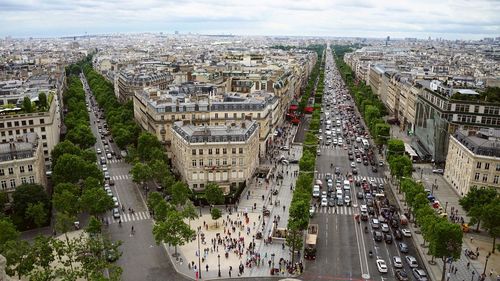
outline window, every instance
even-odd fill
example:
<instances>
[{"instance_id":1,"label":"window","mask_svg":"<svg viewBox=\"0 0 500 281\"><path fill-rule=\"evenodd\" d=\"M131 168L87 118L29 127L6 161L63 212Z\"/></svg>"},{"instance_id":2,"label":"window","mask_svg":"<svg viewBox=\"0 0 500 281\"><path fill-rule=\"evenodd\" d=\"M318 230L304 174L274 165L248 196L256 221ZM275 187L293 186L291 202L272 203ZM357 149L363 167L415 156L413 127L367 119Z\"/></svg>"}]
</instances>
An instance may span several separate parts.
<instances>
[{"instance_id":1,"label":"window","mask_svg":"<svg viewBox=\"0 0 500 281\"><path fill-rule=\"evenodd\" d=\"M34 123L34 121L32 120L30 120L28 121L29 125L33 125Z\"/></svg>"},{"instance_id":2,"label":"window","mask_svg":"<svg viewBox=\"0 0 500 281\"><path fill-rule=\"evenodd\" d=\"M194 158L192 161L192 167L197 167L197 162Z\"/></svg>"},{"instance_id":3,"label":"window","mask_svg":"<svg viewBox=\"0 0 500 281\"><path fill-rule=\"evenodd\" d=\"M488 174L483 174L482 180L483 182L487 182L488 178Z\"/></svg>"},{"instance_id":4,"label":"window","mask_svg":"<svg viewBox=\"0 0 500 281\"><path fill-rule=\"evenodd\" d=\"M236 158L232 158L232 165L235 166L236 164Z\"/></svg>"},{"instance_id":5,"label":"window","mask_svg":"<svg viewBox=\"0 0 500 281\"><path fill-rule=\"evenodd\" d=\"M199 184L193 184L193 189L197 189L198 185Z\"/></svg>"},{"instance_id":6,"label":"window","mask_svg":"<svg viewBox=\"0 0 500 281\"><path fill-rule=\"evenodd\" d=\"M477 162L476 168L480 169L482 165L482 163L481 162Z\"/></svg>"},{"instance_id":7,"label":"window","mask_svg":"<svg viewBox=\"0 0 500 281\"><path fill-rule=\"evenodd\" d=\"M225 113L225 119L228 119L228 113Z\"/></svg>"},{"instance_id":8,"label":"window","mask_svg":"<svg viewBox=\"0 0 500 281\"><path fill-rule=\"evenodd\" d=\"M202 167L204 166L204 160L203 159L199 159L199 166Z\"/></svg>"},{"instance_id":9,"label":"window","mask_svg":"<svg viewBox=\"0 0 500 281\"><path fill-rule=\"evenodd\" d=\"M232 154L236 154L236 148L232 148ZM500 165L500 164L499 163L499 165Z\"/></svg>"},{"instance_id":10,"label":"window","mask_svg":"<svg viewBox=\"0 0 500 281\"><path fill-rule=\"evenodd\" d=\"M479 181L480 174L479 173L475 173L475 178L474 176L475 181Z\"/></svg>"},{"instance_id":11,"label":"window","mask_svg":"<svg viewBox=\"0 0 500 281\"><path fill-rule=\"evenodd\" d=\"M32 172L33 170L33 166L32 165L28 165L28 171Z\"/></svg>"},{"instance_id":12,"label":"window","mask_svg":"<svg viewBox=\"0 0 500 281\"><path fill-rule=\"evenodd\" d=\"M220 153L220 149L218 148L216 148L216 155L219 155Z\"/></svg>"},{"instance_id":13,"label":"window","mask_svg":"<svg viewBox=\"0 0 500 281\"><path fill-rule=\"evenodd\" d=\"M239 164L241 167L244 163L244 162L243 158L239 158Z\"/></svg>"},{"instance_id":14,"label":"window","mask_svg":"<svg viewBox=\"0 0 500 281\"><path fill-rule=\"evenodd\" d=\"M26 126L26 121L24 120L21 122L22 126Z\"/></svg>"},{"instance_id":15,"label":"window","mask_svg":"<svg viewBox=\"0 0 500 281\"><path fill-rule=\"evenodd\" d=\"M42 118L39 119L40 124L44 124L45 122L43 121L46 121Z\"/></svg>"},{"instance_id":16,"label":"window","mask_svg":"<svg viewBox=\"0 0 500 281\"><path fill-rule=\"evenodd\" d=\"M223 158L223 165L226 166L227 164L227 158Z\"/></svg>"},{"instance_id":17,"label":"window","mask_svg":"<svg viewBox=\"0 0 500 281\"><path fill-rule=\"evenodd\" d=\"M35 183L35 177L34 176L30 176L29 178L29 182L31 183Z\"/></svg>"},{"instance_id":18,"label":"window","mask_svg":"<svg viewBox=\"0 0 500 281\"><path fill-rule=\"evenodd\" d=\"M499 162L496 166L496 171L500 171L500 164Z\"/></svg>"},{"instance_id":19,"label":"window","mask_svg":"<svg viewBox=\"0 0 500 281\"><path fill-rule=\"evenodd\" d=\"M6 180L2 180L1 182L1 186L2 190L6 190L7 188L7 181Z\"/></svg>"},{"instance_id":20,"label":"window","mask_svg":"<svg viewBox=\"0 0 500 281\"><path fill-rule=\"evenodd\" d=\"M22 177L21 180L22 184L26 184L27 182L27 181L26 177Z\"/></svg>"},{"instance_id":21,"label":"window","mask_svg":"<svg viewBox=\"0 0 500 281\"><path fill-rule=\"evenodd\" d=\"M45 127L41 127L41 132L45 132Z\"/></svg>"},{"instance_id":22,"label":"window","mask_svg":"<svg viewBox=\"0 0 500 281\"><path fill-rule=\"evenodd\" d=\"M212 148L208 149L208 154L211 155L212 155L212 149L210 149Z\"/></svg>"},{"instance_id":23,"label":"window","mask_svg":"<svg viewBox=\"0 0 500 281\"><path fill-rule=\"evenodd\" d=\"M10 188L15 188L16 186L16 180L14 179L10 179Z\"/></svg>"},{"instance_id":24,"label":"window","mask_svg":"<svg viewBox=\"0 0 500 281\"><path fill-rule=\"evenodd\" d=\"M213 162L212 159L208 159L208 166L211 166L209 167L213 166Z\"/></svg>"},{"instance_id":25,"label":"window","mask_svg":"<svg viewBox=\"0 0 500 281\"><path fill-rule=\"evenodd\" d=\"M4 169L0 169L0 176L4 176L5 174L5 173Z\"/></svg>"},{"instance_id":26,"label":"window","mask_svg":"<svg viewBox=\"0 0 500 281\"><path fill-rule=\"evenodd\" d=\"M215 113L215 119L218 119L218 113Z\"/></svg>"},{"instance_id":27,"label":"window","mask_svg":"<svg viewBox=\"0 0 500 281\"><path fill-rule=\"evenodd\" d=\"M10 175L12 175L14 172L12 167L10 167L8 168L9 174Z\"/></svg>"},{"instance_id":28,"label":"window","mask_svg":"<svg viewBox=\"0 0 500 281\"><path fill-rule=\"evenodd\" d=\"M214 160L216 161L215 162L217 167L220 166L220 159L218 158Z\"/></svg>"},{"instance_id":29,"label":"window","mask_svg":"<svg viewBox=\"0 0 500 281\"><path fill-rule=\"evenodd\" d=\"M45 140L46 140L46 135L42 135L42 139Z\"/></svg>"},{"instance_id":30,"label":"window","mask_svg":"<svg viewBox=\"0 0 500 281\"><path fill-rule=\"evenodd\" d=\"M223 153L224 155L227 154L227 148L223 148Z\"/></svg>"},{"instance_id":31,"label":"window","mask_svg":"<svg viewBox=\"0 0 500 281\"><path fill-rule=\"evenodd\" d=\"M7 122L7 127L12 127L12 123L11 122Z\"/></svg>"},{"instance_id":32,"label":"window","mask_svg":"<svg viewBox=\"0 0 500 281\"><path fill-rule=\"evenodd\" d=\"M243 154L243 148L239 148L239 154Z\"/></svg>"},{"instance_id":33,"label":"window","mask_svg":"<svg viewBox=\"0 0 500 281\"><path fill-rule=\"evenodd\" d=\"M196 155L196 149L192 149L192 155Z\"/></svg>"},{"instance_id":34,"label":"window","mask_svg":"<svg viewBox=\"0 0 500 281\"><path fill-rule=\"evenodd\" d=\"M499 175L495 175L493 181L494 184L498 184L499 180Z\"/></svg>"},{"instance_id":35,"label":"window","mask_svg":"<svg viewBox=\"0 0 500 281\"><path fill-rule=\"evenodd\" d=\"M25 167L24 166L20 166L19 169L20 169L20 173L24 173L25 171Z\"/></svg>"},{"instance_id":36,"label":"window","mask_svg":"<svg viewBox=\"0 0 500 281\"><path fill-rule=\"evenodd\" d=\"M203 149L199 149L198 153L199 155L203 155Z\"/></svg>"},{"instance_id":37,"label":"window","mask_svg":"<svg viewBox=\"0 0 500 281\"><path fill-rule=\"evenodd\" d=\"M489 170L490 163L485 163L485 170Z\"/></svg>"}]
</instances>

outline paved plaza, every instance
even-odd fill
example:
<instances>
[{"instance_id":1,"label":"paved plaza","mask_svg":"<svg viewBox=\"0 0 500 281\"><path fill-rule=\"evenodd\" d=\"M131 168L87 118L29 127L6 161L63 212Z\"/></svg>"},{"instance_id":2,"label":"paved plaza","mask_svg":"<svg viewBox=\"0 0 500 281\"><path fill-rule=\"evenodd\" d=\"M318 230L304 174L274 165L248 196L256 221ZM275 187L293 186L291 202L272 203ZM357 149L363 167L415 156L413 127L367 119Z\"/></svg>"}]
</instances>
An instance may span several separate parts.
<instances>
[{"instance_id":1,"label":"paved plaza","mask_svg":"<svg viewBox=\"0 0 500 281\"><path fill-rule=\"evenodd\" d=\"M290 249L285 246L284 239L271 239L270 244L268 239L271 235L272 228L286 228L288 219L288 212L298 171L298 164L283 165L271 157L261 160L261 167L270 170L268 178L252 178L243 192L239 201L235 206L216 206L221 210L223 215L216 223L211 219L209 207L205 207L201 209L202 216L198 219L190 222L191 228L201 233L193 241L177 248L179 259L172 258L176 271L196 280L198 270L201 266L201 279L212 279L219 278L219 259L221 278L236 277L258 277L271 276L271 268L275 268L276 274L285 277L290 277L285 268L285 261L291 261ZM292 158L299 159L302 154L302 147L298 145L291 145L289 152L274 152L277 154ZM292 127L282 143L289 144L295 134L296 128ZM174 252L174 247L167 247L170 257ZM298 252L295 258L296 264L302 260ZM263 211L264 207L270 211L269 215L264 216ZM284 179L278 179L278 174L282 174ZM278 193L272 196L272 191ZM263 234L259 238L257 233Z\"/></svg>"}]
</instances>

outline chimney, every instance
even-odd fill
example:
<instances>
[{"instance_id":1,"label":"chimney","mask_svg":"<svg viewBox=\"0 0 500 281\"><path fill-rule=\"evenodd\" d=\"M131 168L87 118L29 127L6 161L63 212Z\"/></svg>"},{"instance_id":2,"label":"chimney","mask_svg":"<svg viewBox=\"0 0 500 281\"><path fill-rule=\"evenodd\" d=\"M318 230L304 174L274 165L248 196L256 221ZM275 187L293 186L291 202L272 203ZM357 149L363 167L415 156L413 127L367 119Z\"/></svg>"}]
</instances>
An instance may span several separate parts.
<instances>
[{"instance_id":1,"label":"chimney","mask_svg":"<svg viewBox=\"0 0 500 281\"><path fill-rule=\"evenodd\" d=\"M246 123L244 120L241 125L241 126L244 130L246 127Z\"/></svg>"}]
</instances>

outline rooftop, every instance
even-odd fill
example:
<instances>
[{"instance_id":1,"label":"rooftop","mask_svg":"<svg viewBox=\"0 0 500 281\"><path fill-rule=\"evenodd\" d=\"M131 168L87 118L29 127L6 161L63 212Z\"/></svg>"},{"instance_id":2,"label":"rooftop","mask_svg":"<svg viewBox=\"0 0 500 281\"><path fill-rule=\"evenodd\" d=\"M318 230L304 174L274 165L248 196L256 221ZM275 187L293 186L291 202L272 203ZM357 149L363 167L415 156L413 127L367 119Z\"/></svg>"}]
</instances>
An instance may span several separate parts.
<instances>
[{"instance_id":1,"label":"rooftop","mask_svg":"<svg viewBox=\"0 0 500 281\"><path fill-rule=\"evenodd\" d=\"M458 129L455 134L454 137L461 143L474 153L478 155L494 157L500 158L500 129L488 128L490 129L482 129L478 131L472 130Z\"/></svg>"},{"instance_id":2,"label":"rooftop","mask_svg":"<svg viewBox=\"0 0 500 281\"><path fill-rule=\"evenodd\" d=\"M21 159L33 157L38 145L38 135L35 133L28 133L21 137L15 142L4 143L0 143L0 162L8 161L16 159Z\"/></svg>"},{"instance_id":3,"label":"rooftop","mask_svg":"<svg viewBox=\"0 0 500 281\"><path fill-rule=\"evenodd\" d=\"M258 123L255 121L245 120L238 124L234 123L221 126L197 126L189 124L185 124L181 121L175 122L172 129L188 142L191 143L220 142L245 142L250 138L252 134L256 132L258 128Z\"/></svg>"}]
</instances>

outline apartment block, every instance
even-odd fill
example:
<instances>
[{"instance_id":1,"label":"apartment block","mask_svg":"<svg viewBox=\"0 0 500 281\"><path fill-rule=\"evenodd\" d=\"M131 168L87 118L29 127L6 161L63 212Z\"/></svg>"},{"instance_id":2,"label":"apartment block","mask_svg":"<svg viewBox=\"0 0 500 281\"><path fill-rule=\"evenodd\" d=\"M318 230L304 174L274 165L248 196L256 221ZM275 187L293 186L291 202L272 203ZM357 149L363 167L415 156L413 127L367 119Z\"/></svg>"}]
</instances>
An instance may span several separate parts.
<instances>
[{"instance_id":1,"label":"apartment block","mask_svg":"<svg viewBox=\"0 0 500 281\"><path fill-rule=\"evenodd\" d=\"M35 183L46 186L45 164L42 146L42 143L36 133L28 133L20 136L16 140L5 143L0 143L0 192L7 192L9 195L14 192L16 187L24 183Z\"/></svg>"},{"instance_id":2,"label":"apartment block","mask_svg":"<svg viewBox=\"0 0 500 281\"><path fill-rule=\"evenodd\" d=\"M490 129L472 130L458 129L450 138L444 177L448 183L454 187L461 196L466 195L472 186L483 187L493 187L500 191L500 185L499 181L500 175L500 129L488 128Z\"/></svg>"},{"instance_id":3,"label":"apartment block","mask_svg":"<svg viewBox=\"0 0 500 281\"><path fill-rule=\"evenodd\" d=\"M216 182L223 189L226 194L233 190L244 185L251 178L259 164L259 124L255 121L243 120L236 122L223 124L215 126L195 126L183 121L175 122L171 128L172 134L172 163L175 172L180 174L182 178L193 191L202 191L208 182Z\"/></svg>"}]
</instances>

